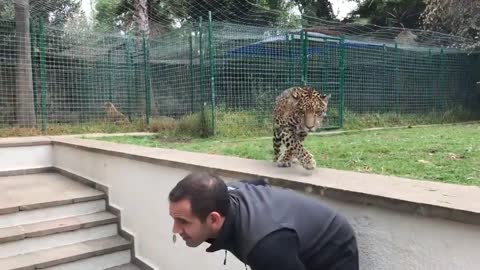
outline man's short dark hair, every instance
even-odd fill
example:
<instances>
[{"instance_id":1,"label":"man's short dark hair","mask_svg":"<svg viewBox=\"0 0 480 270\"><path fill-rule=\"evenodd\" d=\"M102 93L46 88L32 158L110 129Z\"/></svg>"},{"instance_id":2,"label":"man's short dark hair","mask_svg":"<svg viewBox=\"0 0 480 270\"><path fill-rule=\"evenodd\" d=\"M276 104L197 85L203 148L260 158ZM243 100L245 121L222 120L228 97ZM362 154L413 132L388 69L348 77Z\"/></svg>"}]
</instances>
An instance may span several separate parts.
<instances>
[{"instance_id":1,"label":"man's short dark hair","mask_svg":"<svg viewBox=\"0 0 480 270\"><path fill-rule=\"evenodd\" d=\"M205 172L194 172L185 177L173 188L169 194L169 202L177 202L186 199L190 201L193 214L203 222L205 221L207 217L211 212L215 211L224 216L226 216L229 210L230 204L228 189L224 181L217 175Z\"/></svg>"}]
</instances>

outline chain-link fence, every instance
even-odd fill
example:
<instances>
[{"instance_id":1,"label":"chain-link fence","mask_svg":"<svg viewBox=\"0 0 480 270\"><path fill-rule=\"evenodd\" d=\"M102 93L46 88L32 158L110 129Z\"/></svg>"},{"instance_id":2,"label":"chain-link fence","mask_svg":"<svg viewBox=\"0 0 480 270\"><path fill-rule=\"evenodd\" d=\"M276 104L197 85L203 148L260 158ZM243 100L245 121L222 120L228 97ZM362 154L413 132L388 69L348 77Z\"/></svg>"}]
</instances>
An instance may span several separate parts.
<instances>
[{"instance_id":1,"label":"chain-link fence","mask_svg":"<svg viewBox=\"0 0 480 270\"><path fill-rule=\"evenodd\" d=\"M310 85L332 96L325 129L342 127L345 112L369 113L423 114L433 112L443 113L458 107L471 112L477 109L477 75L474 68L476 58L461 50L432 43L433 37L423 44L413 44L396 39L384 40L374 37L360 38L314 28L296 30L242 25L204 20L187 24L180 28L152 38L100 34L93 32L71 32L44 25L42 20L31 21L28 40L19 37L13 21L2 21L0 27L0 125L4 127L33 124L40 129L58 123L89 125L109 120L106 104L111 103L132 122L141 121L148 123L153 119L168 117L177 121L187 118L195 119L209 132L226 134L233 129L249 131L257 130L269 133L271 129L271 112L277 95L290 86L299 85Z\"/></svg>"}]
</instances>

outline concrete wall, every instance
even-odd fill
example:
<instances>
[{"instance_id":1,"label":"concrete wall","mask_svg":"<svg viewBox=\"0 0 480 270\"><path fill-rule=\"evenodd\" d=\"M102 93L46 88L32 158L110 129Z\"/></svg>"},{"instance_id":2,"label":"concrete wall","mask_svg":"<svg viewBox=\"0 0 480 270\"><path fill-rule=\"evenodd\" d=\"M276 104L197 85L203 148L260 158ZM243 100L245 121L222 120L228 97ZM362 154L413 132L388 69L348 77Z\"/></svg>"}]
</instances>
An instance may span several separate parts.
<instances>
[{"instance_id":1,"label":"concrete wall","mask_svg":"<svg viewBox=\"0 0 480 270\"><path fill-rule=\"evenodd\" d=\"M98 182L109 188L110 203L121 210L123 228L135 236L136 255L156 269L163 270L234 269L242 270L246 267L235 259L232 253L228 255L226 267L223 263L224 252L209 254L205 252L206 244L194 249L186 247L181 239L175 244L172 243L172 221L168 213L167 194L180 179L190 172L188 170L156 164L147 160L141 161L125 157L113 156L97 151L90 151L56 143L53 147L53 165L78 175ZM480 247L478 243L480 238L480 226L451 221L377 207L328 199L319 195L312 195L344 213L354 226L358 236L361 255L361 269L376 270L388 270L426 269L449 270L457 269L468 270L480 269ZM129 151L151 153L158 150L148 150L128 146ZM171 154L162 152L158 155L172 156ZM401 187L392 185L389 190ZM318 182L325 179L313 179ZM412 194L399 194L407 196Z\"/></svg>"},{"instance_id":2,"label":"concrete wall","mask_svg":"<svg viewBox=\"0 0 480 270\"><path fill-rule=\"evenodd\" d=\"M49 145L23 146L14 146L0 147L0 172L13 171L18 171L27 169L31 169L48 167L52 166L52 145L48 144Z\"/></svg>"},{"instance_id":3,"label":"concrete wall","mask_svg":"<svg viewBox=\"0 0 480 270\"><path fill-rule=\"evenodd\" d=\"M54 145L54 166L86 178L93 180L108 187L110 204L121 210L122 218L122 228L132 234L135 238L135 248L136 256L156 269L160 270L215 269L245 269L244 265L235 260L231 254L228 258L226 267L223 266L224 253L218 253L206 256L204 249L209 245L203 245L196 249L186 247L181 239L173 245L172 238L172 221L168 211L168 205L167 194L179 180L189 173L185 170L159 166L148 163L84 151L65 146Z\"/></svg>"},{"instance_id":4,"label":"concrete wall","mask_svg":"<svg viewBox=\"0 0 480 270\"><path fill-rule=\"evenodd\" d=\"M207 167L227 161L225 157L212 158L195 155L191 157L183 153L181 158L171 164L156 164L151 157L157 155L173 160L172 152L134 147L122 147L133 153L147 154L150 158L140 161L126 154L121 157L70 145L54 144L44 142L13 144L0 142L0 173L55 166L109 187L110 203L122 211L122 224L125 230L133 234L136 240L136 256L158 269L244 269L243 265L229 253L227 267L222 265L224 253L208 254L204 252L206 244L196 249L186 248L181 239L173 245L171 231L172 221L168 213L167 194L176 182L190 172L175 165L180 160L196 160ZM427 204L419 204L419 211L401 212L377 206L354 203L348 203L337 200L328 199L319 192L308 192L345 214L357 231L361 253L361 269L480 269L480 247L477 243L480 238L480 226L438 218L425 216ZM451 205L451 213L456 213L454 207L461 208L477 217L479 212L478 188L459 187L456 196L445 190L457 187L418 181L412 182L416 189L411 189L409 193L402 189L401 183L408 181L403 179L386 186L390 197L398 200L413 201L422 189L431 193L437 190L442 193L443 199L435 199L440 204ZM307 175L305 179L327 186L329 176L336 172L321 170L319 175ZM235 160L235 165L243 170L248 170L253 165L259 174L266 172L261 163L250 161L241 164L243 160ZM334 175L336 187L340 189L354 189L348 185L348 177ZM378 192L385 183L364 181L361 187L376 184L369 193ZM293 187L300 190L310 190L308 184L298 184ZM295 173L289 170L281 172L291 178ZM459 202L453 199L464 197L465 204L459 206ZM188 260L180 259L186 255Z\"/></svg>"}]
</instances>

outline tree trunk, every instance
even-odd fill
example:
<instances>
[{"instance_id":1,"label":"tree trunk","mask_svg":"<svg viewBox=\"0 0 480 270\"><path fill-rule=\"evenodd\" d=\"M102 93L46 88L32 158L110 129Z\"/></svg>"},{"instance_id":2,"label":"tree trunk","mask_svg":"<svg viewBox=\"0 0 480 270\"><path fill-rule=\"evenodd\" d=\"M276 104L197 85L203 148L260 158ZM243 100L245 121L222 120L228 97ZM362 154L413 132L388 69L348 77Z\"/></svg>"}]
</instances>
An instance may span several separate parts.
<instances>
[{"instance_id":1,"label":"tree trunk","mask_svg":"<svg viewBox=\"0 0 480 270\"><path fill-rule=\"evenodd\" d=\"M15 0L16 41L17 39L16 64L16 121L18 126L23 127L34 127L36 123L34 108L33 88L32 75L31 50L30 45L29 4L28 0Z\"/></svg>"},{"instance_id":2,"label":"tree trunk","mask_svg":"<svg viewBox=\"0 0 480 270\"><path fill-rule=\"evenodd\" d=\"M137 24L138 27L141 32L145 34L145 38L149 36L149 26L147 4L147 0L135 0L135 17Z\"/></svg>"},{"instance_id":3,"label":"tree trunk","mask_svg":"<svg viewBox=\"0 0 480 270\"><path fill-rule=\"evenodd\" d=\"M135 0L135 17L137 25L139 29L144 35L147 40L150 35L149 19L148 14L148 5L147 0ZM157 116L158 114L157 105L156 107L154 91L152 87L152 83L150 78L150 82L145 82L150 84L150 101L151 115L153 116Z\"/></svg>"}]
</instances>

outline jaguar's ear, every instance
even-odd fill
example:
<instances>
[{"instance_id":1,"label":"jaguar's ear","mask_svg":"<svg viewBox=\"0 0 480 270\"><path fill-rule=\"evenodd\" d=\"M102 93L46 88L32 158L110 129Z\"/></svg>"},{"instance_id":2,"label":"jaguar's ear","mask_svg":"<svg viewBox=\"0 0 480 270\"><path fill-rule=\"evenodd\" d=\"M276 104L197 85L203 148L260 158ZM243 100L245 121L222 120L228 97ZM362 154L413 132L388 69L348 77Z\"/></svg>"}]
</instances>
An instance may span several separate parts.
<instances>
[{"instance_id":1,"label":"jaguar's ear","mask_svg":"<svg viewBox=\"0 0 480 270\"><path fill-rule=\"evenodd\" d=\"M326 94L322 94L321 97L321 98L327 102L328 102L331 97L331 94L325 95Z\"/></svg>"},{"instance_id":2,"label":"jaguar's ear","mask_svg":"<svg viewBox=\"0 0 480 270\"><path fill-rule=\"evenodd\" d=\"M298 92L294 91L292 93L292 97L296 99L298 99L299 95Z\"/></svg>"}]
</instances>

